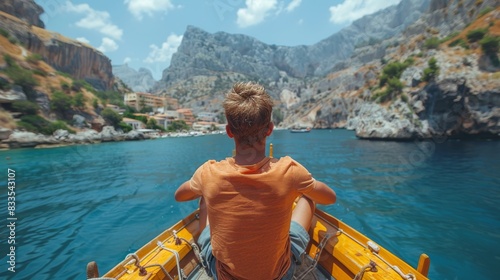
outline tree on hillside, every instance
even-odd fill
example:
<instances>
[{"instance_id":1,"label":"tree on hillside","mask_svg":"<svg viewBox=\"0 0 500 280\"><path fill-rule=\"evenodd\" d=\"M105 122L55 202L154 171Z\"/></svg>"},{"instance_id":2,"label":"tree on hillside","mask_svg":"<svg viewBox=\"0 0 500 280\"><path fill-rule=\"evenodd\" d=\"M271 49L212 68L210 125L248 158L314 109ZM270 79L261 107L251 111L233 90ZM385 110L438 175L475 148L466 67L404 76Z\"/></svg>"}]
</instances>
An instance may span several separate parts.
<instances>
[{"instance_id":1,"label":"tree on hillside","mask_svg":"<svg viewBox=\"0 0 500 280\"><path fill-rule=\"evenodd\" d=\"M439 66L437 65L437 61L433 56L428 62L428 68L424 69L423 76L423 80L427 82L433 79L439 75Z\"/></svg>"},{"instance_id":2,"label":"tree on hillside","mask_svg":"<svg viewBox=\"0 0 500 280\"><path fill-rule=\"evenodd\" d=\"M14 110L15 111L20 112L25 115L36 115L38 111L39 107L36 103L26 100L17 100L12 103L12 107Z\"/></svg>"},{"instance_id":3,"label":"tree on hillside","mask_svg":"<svg viewBox=\"0 0 500 280\"><path fill-rule=\"evenodd\" d=\"M470 43L472 43L476 42L480 40L485 36L488 31L488 30L484 28L479 28L481 29L477 29L469 31L466 35L467 38Z\"/></svg>"},{"instance_id":4,"label":"tree on hillside","mask_svg":"<svg viewBox=\"0 0 500 280\"><path fill-rule=\"evenodd\" d=\"M65 117L66 113L70 110L73 103L72 97L60 91L55 91L52 95L50 107L51 107L51 109L55 111L64 117Z\"/></svg>"},{"instance_id":5,"label":"tree on hillside","mask_svg":"<svg viewBox=\"0 0 500 280\"><path fill-rule=\"evenodd\" d=\"M491 60L493 65L497 67L499 67L500 66L500 62L498 57L498 53L500 48L500 37L496 36L493 36L487 35L482 39L481 39L479 43L480 43L483 53L488 56Z\"/></svg>"},{"instance_id":6,"label":"tree on hillside","mask_svg":"<svg viewBox=\"0 0 500 280\"><path fill-rule=\"evenodd\" d=\"M153 118L149 118L146 125L146 128L151 129L156 129L158 125L157 124L156 120Z\"/></svg>"},{"instance_id":7,"label":"tree on hillside","mask_svg":"<svg viewBox=\"0 0 500 280\"><path fill-rule=\"evenodd\" d=\"M84 109L85 107L86 98L85 97L82 92L77 92L73 100L73 104L76 108L80 109Z\"/></svg>"},{"instance_id":8,"label":"tree on hillside","mask_svg":"<svg viewBox=\"0 0 500 280\"><path fill-rule=\"evenodd\" d=\"M168 131L174 131L185 130L189 130L189 126L184 122L186 121L180 120L175 120L177 121L173 121L168 127Z\"/></svg>"},{"instance_id":9,"label":"tree on hillside","mask_svg":"<svg viewBox=\"0 0 500 280\"><path fill-rule=\"evenodd\" d=\"M122 120L122 116L113 110L109 108L105 108L101 113L101 115L107 123L111 125L116 128L118 128L120 123Z\"/></svg>"}]
</instances>

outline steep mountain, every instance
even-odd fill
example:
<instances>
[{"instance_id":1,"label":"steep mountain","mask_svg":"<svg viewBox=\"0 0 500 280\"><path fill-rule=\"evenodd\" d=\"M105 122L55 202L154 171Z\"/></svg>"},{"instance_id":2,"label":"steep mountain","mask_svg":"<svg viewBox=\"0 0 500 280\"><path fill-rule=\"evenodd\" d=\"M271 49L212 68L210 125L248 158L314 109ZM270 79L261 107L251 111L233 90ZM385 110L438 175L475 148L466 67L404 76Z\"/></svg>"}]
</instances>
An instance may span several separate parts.
<instances>
[{"instance_id":1,"label":"steep mountain","mask_svg":"<svg viewBox=\"0 0 500 280\"><path fill-rule=\"evenodd\" d=\"M191 26L187 28L180 46L172 58L170 66L164 72L160 82L162 86L171 85L194 76L205 75L211 75L218 72L235 72L250 77L258 77L267 81L275 81L281 77L283 72L292 77L302 79L308 77L325 75L334 69L343 67L342 62L349 58L354 50L355 46L392 37L399 33L416 20L427 9L429 0L405 0L398 5L384 10L356 21L349 27L311 46L300 46L292 47L269 45L248 36L237 34L233 35L223 32L210 34L198 28Z\"/></svg>"},{"instance_id":2,"label":"steep mountain","mask_svg":"<svg viewBox=\"0 0 500 280\"><path fill-rule=\"evenodd\" d=\"M498 137L500 116L498 62L498 47L495 54L485 54L481 42L469 40L468 34L479 29L492 45L499 41L499 2L494 0L413 1L403 0L397 5L358 20L345 29L314 45L291 47L268 45L247 36L220 32L211 34L194 27L188 27L177 53L172 57L171 66L164 71L162 79L154 89L160 94L170 95L179 99L181 104L194 108L195 112L204 111L221 112L220 103L223 94L235 81L253 80L264 84L277 103L275 121L285 128L298 125L320 128L344 127L357 130L358 137L376 139L402 139L427 138L442 135L453 137Z\"/></svg>"},{"instance_id":3,"label":"steep mountain","mask_svg":"<svg viewBox=\"0 0 500 280\"><path fill-rule=\"evenodd\" d=\"M143 68L139 68L139 70L136 70L130 67L126 64L121 65L113 65L112 71L115 76L120 78L126 85L136 92L149 92L152 88L156 82L154 79L150 70Z\"/></svg>"},{"instance_id":4,"label":"steep mountain","mask_svg":"<svg viewBox=\"0 0 500 280\"><path fill-rule=\"evenodd\" d=\"M356 130L357 137L372 139L392 139L405 140L418 138L481 137L498 138L500 131L500 87L498 55L498 45L500 41L500 10L498 1L441 1L435 0L430 3L429 11L407 28L401 35L370 45L357 48L348 64L348 68L332 73L314 83L308 95L315 99L297 103L294 107L295 111L288 115L282 125L289 126L298 123L318 127L344 127ZM469 34L479 33L497 44L496 54L486 54L478 41L470 42ZM381 82L392 72L399 67L400 71L389 84ZM360 61L365 61L367 57L374 57L373 61L357 66ZM434 61L434 69L429 65Z\"/></svg>"},{"instance_id":5,"label":"steep mountain","mask_svg":"<svg viewBox=\"0 0 500 280\"><path fill-rule=\"evenodd\" d=\"M0 28L8 32L11 37L21 43L27 50L41 55L44 61L57 70L68 74L78 79L83 79L99 90L108 90L112 89L114 83L111 62L105 55L90 46L75 40L67 38L57 33L43 29L44 23L38 18L43 9L31 0L8 0L0 2Z\"/></svg>"}]
</instances>

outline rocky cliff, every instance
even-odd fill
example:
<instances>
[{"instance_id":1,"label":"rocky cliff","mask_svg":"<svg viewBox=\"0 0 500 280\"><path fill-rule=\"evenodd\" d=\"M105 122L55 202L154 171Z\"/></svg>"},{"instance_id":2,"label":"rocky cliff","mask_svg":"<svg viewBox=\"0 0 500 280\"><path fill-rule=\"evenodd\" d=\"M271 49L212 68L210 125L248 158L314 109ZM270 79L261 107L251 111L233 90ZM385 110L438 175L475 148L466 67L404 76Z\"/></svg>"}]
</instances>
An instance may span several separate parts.
<instances>
[{"instance_id":1,"label":"rocky cliff","mask_svg":"<svg viewBox=\"0 0 500 280\"><path fill-rule=\"evenodd\" d=\"M429 0L404 0L400 4L355 21L351 26L311 46L299 46L293 47L269 45L248 36L221 32L210 34L198 28L191 26L187 28L180 46L172 58L171 65L163 72L163 76L157 89L165 85L170 86L180 81L188 79L193 76L212 75L223 72L234 72L250 77L256 77L267 82L280 80L284 73L288 76L301 79L314 76L322 76L330 72L334 69L343 68L346 63L342 63L349 58L357 45L367 44L373 41L378 41L395 36L419 18L422 13L428 9Z\"/></svg>"},{"instance_id":2,"label":"rocky cliff","mask_svg":"<svg viewBox=\"0 0 500 280\"><path fill-rule=\"evenodd\" d=\"M143 68L139 68L139 70L136 70L130 67L126 64L122 65L113 65L112 68L113 74L118 77L129 87L136 92L148 92L152 89L156 82L153 77L151 72L147 69Z\"/></svg>"},{"instance_id":3,"label":"rocky cliff","mask_svg":"<svg viewBox=\"0 0 500 280\"><path fill-rule=\"evenodd\" d=\"M355 129L359 138L380 139L409 139L439 136L456 137L499 137L499 68L483 53L479 44L467 42L466 33L478 28L486 28L491 36L500 36L499 2L494 0L415 1L403 0L397 5L358 20L345 29L314 45L292 47L268 45L244 35L233 35L222 32L211 34L194 27L189 27L177 52L173 57L171 66L164 71L160 84L168 87L162 93L174 96L187 106L195 108L195 112L205 110L220 111L221 92L227 90L236 80L253 80L263 83L274 98L279 101L276 107L284 119L278 121L282 127L307 126L318 128L342 128ZM381 85L380 79L385 67L393 63L404 63L411 61L398 80L402 87L388 99L380 100L377 96L386 91L387 85ZM431 80L423 79L432 58L436 60L439 74ZM463 42L462 46L449 46L452 41Z\"/></svg>"},{"instance_id":4,"label":"rocky cliff","mask_svg":"<svg viewBox=\"0 0 500 280\"><path fill-rule=\"evenodd\" d=\"M44 12L43 8L38 5L33 1L13 0L2 0L0 4L0 11L4 11L6 13L14 16L31 25L33 25L41 28L45 27L44 23L40 20L40 15Z\"/></svg>"},{"instance_id":5,"label":"rocky cliff","mask_svg":"<svg viewBox=\"0 0 500 280\"><path fill-rule=\"evenodd\" d=\"M8 31L10 35L25 46L30 52L40 54L47 63L59 71L67 73L77 79L82 79L88 82L96 88L100 90L108 90L112 89L114 81L110 59L105 56L100 52L90 46L74 40L65 37L59 34L43 29L43 23L39 20L35 21L42 9L32 1L28 0L16 1L3 1L0 5L0 28ZM19 10L18 7L32 7L32 9ZM9 14L9 12L13 6L14 14ZM20 19L15 15L19 13ZM21 20L26 18L28 21Z\"/></svg>"},{"instance_id":6,"label":"rocky cliff","mask_svg":"<svg viewBox=\"0 0 500 280\"><path fill-rule=\"evenodd\" d=\"M330 74L314 83L308 95L316 97L315 102L304 102L295 104L296 111L288 115L282 125L289 126L297 122L317 127L344 127L356 130L357 137L369 139L389 139L406 140L418 138L449 137L463 138L474 137L498 138L500 131L500 67L492 65L491 59L481 49L478 43L467 43L466 34L475 29L487 29L490 36L500 38L500 11L498 1L451 1L444 3L440 1L431 1L430 10L397 37L388 39L376 44L356 49L350 65L356 65L365 57L373 56L377 59L367 63L360 67L354 66ZM402 86L400 95L395 96L388 101L376 102L374 96L384 90L379 87L382 70L389 64L395 62L402 63L408 59L412 59L412 65L404 70L399 79ZM440 73L428 82L423 77L431 58L435 59ZM439 45L431 47L426 45L432 38L439 38ZM454 41L463 42L464 46L449 46ZM490 11L482 16L482 11Z\"/></svg>"}]
</instances>

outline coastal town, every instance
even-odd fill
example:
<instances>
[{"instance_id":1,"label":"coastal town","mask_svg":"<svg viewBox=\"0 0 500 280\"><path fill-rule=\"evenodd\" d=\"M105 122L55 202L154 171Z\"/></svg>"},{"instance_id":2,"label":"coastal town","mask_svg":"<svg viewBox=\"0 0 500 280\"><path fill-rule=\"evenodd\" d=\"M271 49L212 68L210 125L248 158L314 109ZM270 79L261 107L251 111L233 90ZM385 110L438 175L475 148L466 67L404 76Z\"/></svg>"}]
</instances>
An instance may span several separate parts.
<instances>
[{"instance_id":1,"label":"coastal town","mask_svg":"<svg viewBox=\"0 0 500 280\"><path fill-rule=\"evenodd\" d=\"M194 115L192 109L188 108L180 108L177 99L165 96L160 96L148 93L135 92L124 94L124 104L130 108L142 113L134 113L133 116L124 116L122 122L128 125L133 130L143 133L151 138L175 136L195 136L210 133L220 133L225 131L225 125L222 121L220 115L212 112L201 112ZM177 121L183 122L188 129L178 132L167 132L172 124ZM125 110L116 105L108 104L107 106L121 115L125 114ZM148 128L148 124L154 123L154 128ZM142 120L147 120L145 124Z\"/></svg>"},{"instance_id":2,"label":"coastal town","mask_svg":"<svg viewBox=\"0 0 500 280\"><path fill-rule=\"evenodd\" d=\"M160 96L148 93L138 92L131 92L123 94L123 102L118 105L114 104L99 105L100 114L91 121L81 118L76 113L73 117L73 127L76 131L69 129L57 129L50 135L21 130L9 131L8 135L4 136L0 145L0 149L23 148L33 147L38 148L53 147L77 144L91 144L105 142L127 141L175 137L190 137L225 133L225 119L223 115L210 112L201 112L195 115L191 108L181 108L177 100L167 96Z\"/></svg>"}]
</instances>

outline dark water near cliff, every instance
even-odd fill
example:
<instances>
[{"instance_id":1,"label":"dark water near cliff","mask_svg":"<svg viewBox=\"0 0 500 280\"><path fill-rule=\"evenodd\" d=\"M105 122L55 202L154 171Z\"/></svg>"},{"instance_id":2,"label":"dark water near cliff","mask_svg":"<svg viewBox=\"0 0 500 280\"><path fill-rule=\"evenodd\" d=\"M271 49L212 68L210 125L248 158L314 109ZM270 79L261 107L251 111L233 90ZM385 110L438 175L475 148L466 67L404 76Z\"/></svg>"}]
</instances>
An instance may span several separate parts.
<instances>
[{"instance_id":1,"label":"dark water near cliff","mask_svg":"<svg viewBox=\"0 0 500 280\"><path fill-rule=\"evenodd\" d=\"M85 265L93 259L98 262L101 273L107 271L129 253L133 252L174 222L195 209L196 202L176 203L173 199L173 194L178 185L189 178L199 164L210 158L221 159L231 155L232 143L225 135L189 138L175 138L34 150L30 149L0 152L2 162L0 200L0 247L0 279L85 279ZM476 141L461 141L442 139L423 142L378 142L357 140L352 132L340 130L325 130L302 134L293 134L286 131L276 131L270 138L276 156L290 155L307 167L316 178L327 183L337 191L338 204L322 208L348 223L411 264L416 266L420 253L425 252L431 257L430 278L435 279L498 279L498 266L500 262L500 142ZM8 271L7 255L9 251L7 220L7 168L14 169L16 186L15 273Z\"/></svg>"}]
</instances>

